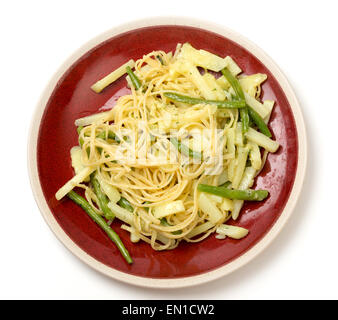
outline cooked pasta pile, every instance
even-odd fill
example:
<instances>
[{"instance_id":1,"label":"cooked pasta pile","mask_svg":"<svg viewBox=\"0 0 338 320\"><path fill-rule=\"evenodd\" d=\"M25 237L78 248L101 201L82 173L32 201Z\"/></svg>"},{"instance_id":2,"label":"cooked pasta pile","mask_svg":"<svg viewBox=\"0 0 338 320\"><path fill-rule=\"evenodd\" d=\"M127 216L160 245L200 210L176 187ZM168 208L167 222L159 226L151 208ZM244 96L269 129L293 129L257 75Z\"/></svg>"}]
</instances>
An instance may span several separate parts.
<instances>
[{"instance_id":1,"label":"cooked pasta pile","mask_svg":"<svg viewBox=\"0 0 338 320\"><path fill-rule=\"evenodd\" d=\"M268 77L264 74L240 75L242 71L230 56L222 58L204 50L197 50L187 43L182 46L178 44L174 54L161 51L151 52L135 62L131 60L108 76L94 84L92 89L97 92L126 73L131 93L120 98L111 110L76 120L79 136L79 145L72 148L71 155L75 176L56 193L56 198L61 199L75 187L82 188L87 201L97 215L105 217L109 224L115 216L124 223L121 228L129 232L132 242L142 240L148 243L156 250L174 249L182 240L197 243L216 231L218 239L228 237L238 239L247 235L248 230L241 227L224 224L230 219L236 220L245 200L263 200L267 195L266 190L251 190L255 177L263 167L268 152L275 152L278 148L278 143L272 140L267 126L274 102L268 100L260 102L261 85Z\"/></svg>"}]
</instances>

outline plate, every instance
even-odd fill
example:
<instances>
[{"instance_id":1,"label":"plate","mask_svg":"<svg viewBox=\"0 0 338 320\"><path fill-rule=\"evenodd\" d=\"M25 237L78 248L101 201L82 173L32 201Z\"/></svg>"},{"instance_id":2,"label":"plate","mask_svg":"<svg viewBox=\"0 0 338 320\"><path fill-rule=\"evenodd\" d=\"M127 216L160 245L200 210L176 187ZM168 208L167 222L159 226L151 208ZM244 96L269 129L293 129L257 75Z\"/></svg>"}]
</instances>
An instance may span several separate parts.
<instances>
[{"instance_id":1,"label":"plate","mask_svg":"<svg viewBox=\"0 0 338 320\"><path fill-rule=\"evenodd\" d=\"M60 68L50 81L39 102L32 122L29 141L29 170L33 192L38 205L48 225L65 246L83 261L95 269L115 279L139 286L170 288L189 286L207 282L230 273L247 263L267 246L283 227L291 214L300 193L305 174L307 149L305 126L298 102L285 77L273 61L258 47L240 35L226 28L206 22L180 18L155 18L131 23L112 29L90 41L71 56ZM127 92L125 76L98 94L89 89L92 84L131 58L135 60L154 50L173 51L178 43L190 42L196 48L205 49L221 56L230 55L247 74L260 72L268 75L268 79L262 87L263 99L276 100L270 123L274 138L281 144L278 152L269 155L264 169L257 178L254 187L270 190L270 198L260 203L248 203L243 207L240 217L235 224L250 229L249 235L240 241L231 239L219 240L213 235L197 244L181 243L176 249L157 253L146 243L131 244L128 232L120 229L117 220L113 225L128 249L134 261L131 266L126 263L115 246L107 236L86 214L83 210L68 200L56 201L54 194L73 174L69 153L71 147L77 144L77 133L74 124L75 119L92 114L112 105L117 98Z\"/></svg>"}]
</instances>

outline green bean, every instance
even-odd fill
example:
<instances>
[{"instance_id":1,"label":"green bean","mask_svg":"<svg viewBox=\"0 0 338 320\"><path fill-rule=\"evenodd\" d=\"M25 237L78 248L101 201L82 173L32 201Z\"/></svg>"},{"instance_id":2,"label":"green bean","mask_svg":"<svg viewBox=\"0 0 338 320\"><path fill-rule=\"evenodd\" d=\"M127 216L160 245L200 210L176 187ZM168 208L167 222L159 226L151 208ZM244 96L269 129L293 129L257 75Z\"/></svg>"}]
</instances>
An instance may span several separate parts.
<instances>
[{"instance_id":1,"label":"green bean","mask_svg":"<svg viewBox=\"0 0 338 320\"><path fill-rule=\"evenodd\" d=\"M221 70L221 71L224 76L230 84L231 86L234 90L236 95L239 99L245 103L245 96L240 84L236 77L234 77L230 71L226 68L225 68ZM250 118L249 117L248 108L246 107L241 109L240 110L240 114L242 125L242 132L245 133L248 131L249 127Z\"/></svg>"},{"instance_id":2,"label":"green bean","mask_svg":"<svg viewBox=\"0 0 338 320\"><path fill-rule=\"evenodd\" d=\"M112 139L119 143L121 142L121 141L117 135L114 132L110 131L109 130L107 135L106 131L102 131L96 135L96 138L107 139L107 136L110 139ZM83 126L79 126L77 129L78 134L80 135L80 133L83 128ZM84 142L82 138L79 138L79 142L80 146L82 146Z\"/></svg>"},{"instance_id":3,"label":"green bean","mask_svg":"<svg viewBox=\"0 0 338 320\"><path fill-rule=\"evenodd\" d=\"M202 160L202 154L199 152L191 150L190 148L180 142L179 142L177 138L170 138L171 143L178 149L178 151L187 156L197 159Z\"/></svg>"},{"instance_id":4,"label":"green bean","mask_svg":"<svg viewBox=\"0 0 338 320\"><path fill-rule=\"evenodd\" d=\"M106 233L111 240L115 243L122 255L129 264L133 263L133 261L128 251L125 247L117 233L113 230L99 214L97 214L90 204L82 197L75 192L74 191L70 191L67 195L68 197L78 205L89 215L91 219L101 227Z\"/></svg>"},{"instance_id":5,"label":"green bean","mask_svg":"<svg viewBox=\"0 0 338 320\"><path fill-rule=\"evenodd\" d=\"M148 213L149 211L149 207L144 207L144 208ZM142 204L149 204L152 202L146 201Z\"/></svg>"},{"instance_id":6,"label":"green bean","mask_svg":"<svg viewBox=\"0 0 338 320\"><path fill-rule=\"evenodd\" d=\"M125 198L124 197L120 197L122 198L116 203L119 205L123 208L131 212L134 212L134 209L130 202Z\"/></svg>"},{"instance_id":7,"label":"green bean","mask_svg":"<svg viewBox=\"0 0 338 320\"><path fill-rule=\"evenodd\" d=\"M84 126L79 126L78 128L77 126L77 132L79 136L81 131L82 131L83 127ZM82 148L82 146L84 142L83 138L79 137L79 144Z\"/></svg>"},{"instance_id":8,"label":"green bean","mask_svg":"<svg viewBox=\"0 0 338 320\"><path fill-rule=\"evenodd\" d=\"M244 134L248 131L250 122L250 120L247 106L246 108L240 109L240 115L242 126L242 131Z\"/></svg>"},{"instance_id":9,"label":"green bean","mask_svg":"<svg viewBox=\"0 0 338 320\"><path fill-rule=\"evenodd\" d=\"M164 62L161 56L159 55L156 56L156 57L159 61L161 64L162 65L164 65Z\"/></svg>"},{"instance_id":10,"label":"green bean","mask_svg":"<svg viewBox=\"0 0 338 320\"><path fill-rule=\"evenodd\" d=\"M83 138L79 137L79 145L82 147L84 143L84 142ZM82 132L83 126L79 126L77 129L78 135L80 135L81 130ZM88 146L86 149L87 156L89 157L90 155L90 149Z\"/></svg>"},{"instance_id":11,"label":"green bean","mask_svg":"<svg viewBox=\"0 0 338 320\"><path fill-rule=\"evenodd\" d=\"M226 79L230 84L233 89L234 89L235 93L240 99L245 101L245 98L244 93L239 82L236 77L235 78L229 70L230 69L225 68L221 70L222 73Z\"/></svg>"},{"instance_id":12,"label":"green bean","mask_svg":"<svg viewBox=\"0 0 338 320\"><path fill-rule=\"evenodd\" d=\"M142 86L142 84L140 80L139 79L131 69L128 65L126 68L126 70L129 76L132 83L136 90L140 89Z\"/></svg>"},{"instance_id":13,"label":"green bean","mask_svg":"<svg viewBox=\"0 0 338 320\"><path fill-rule=\"evenodd\" d=\"M101 131L100 133L95 136L98 138L100 138L104 140L108 138L109 139L115 140L116 142L120 143L121 141L117 135L114 132L110 131L109 130L107 135L106 131Z\"/></svg>"},{"instance_id":14,"label":"green bean","mask_svg":"<svg viewBox=\"0 0 338 320\"><path fill-rule=\"evenodd\" d=\"M208 104L215 105L219 108L245 108L246 105L244 101L240 100L229 101L209 100L191 97L171 92L164 92L164 96L174 101L181 102L194 105L195 104Z\"/></svg>"},{"instance_id":15,"label":"green bean","mask_svg":"<svg viewBox=\"0 0 338 320\"><path fill-rule=\"evenodd\" d=\"M203 184L199 184L198 187L198 191L204 192L220 196L225 198L232 199L241 200L260 201L264 200L268 195L270 193L266 190L251 190L253 189L241 190L229 189L225 187L219 187L208 185Z\"/></svg>"},{"instance_id":16,"label":"green bean","mask_svg":"<svg viewBox=\"0 0 338 320\"><path fill-rule=\"evenodd\" d=\"M267 136L270 137L272 136L270 131L265 123L258 113L249 106L248 105L245 109L241 109L240 112L241 119L242 123L243 133L247 132L249 126L250 118L251 118L261 132ZM234 90L237 96L241 99L245 101L245 96L243 91L238 80L235 78L227 68L222 69L222 73L224 76L228 81Z\"/></svg>"},{"instance_id":17,"label":"green bean","mask_svg":"<svg viewBox=\"0 0 338 320\"><path fill-rule=\"evenodd\" d=\"M90 181L94 189L94 191L98 199L99 206L103 212L106 219L111 220L112 220L116 217L115 216L108 206L108 203L109 201L106 195L102 192L101 187L99 182L95 176L95 172L90 175Z\"/></svg>"},{"instance_id":18,"label":"green bean","mask_svg":"<svg viewBox=\"0 0 338 320\"><path fill-rule=\"evenodd\" d=\"M161 224L164 226L172 226L172 225L168 223L165 217L161 219L160 220ZM175 231L171 232L173 235L178 235L182 233L182 231L180 230Z\"/></svg>"},{"instance_id":19,"label":"green bean","mask_svg":"<svg viewBox=\"0 0 338 320\"><path fill-rule=\"evenodd\" d=\"M218 186L221 187L228 188L231 184L231 182L230 181L226 181L226 182Z\"/></svg>"},{"instance_id":20,"label":"green bean","mask_svg":"<svg viewBox=\"0 0 338 320\"><path fill-rule=\"evenodd\" d=\"M113 139L117 142L120 143L120 139L119 138L114 132L108 131L108 137L109 139ZM106 135L107 136L105 131L103 131L96 135L97 138L106 139ZM84 142L83 138L79 137L79 144L82 148ZM82 126L79 126L77 129L78 134L80 134L80 133L83 128ZM89 158L90 153L90 149L88 146L86 150L88 156ZM98 147L97 146L97 150L100 154L102 152L102 148Z\"/></svg>"},{"instance_id":21,"label":"green bean","mask_svg":"<svg viewBox=\"0 0 338 320\"><path fill-rule=\"evenodd\" d=\"M258 113L249 106L248 107L249 116L257 126L260 132L267 136L267 137L271 138L272 135L268 127L265 123L264 121Z\"/></svg>"},{"instance_id":22,"label":"green bean","mask_svg":"<svg viewBox=\"0 0 338 320\"><path fill-rule=\"evenodd\" d=\"M160 219L160 223L164 226L172 226L172 225L168 223L165 217ZM178 235L182 233L182 231L180 230L178 230L171 233L174 235ZM144 208L148 213L149 211L149 207L144 207ZM149 203L151 202L148 201L144 202L144 204L151 204Z\"/></svg>"}]
</instances>

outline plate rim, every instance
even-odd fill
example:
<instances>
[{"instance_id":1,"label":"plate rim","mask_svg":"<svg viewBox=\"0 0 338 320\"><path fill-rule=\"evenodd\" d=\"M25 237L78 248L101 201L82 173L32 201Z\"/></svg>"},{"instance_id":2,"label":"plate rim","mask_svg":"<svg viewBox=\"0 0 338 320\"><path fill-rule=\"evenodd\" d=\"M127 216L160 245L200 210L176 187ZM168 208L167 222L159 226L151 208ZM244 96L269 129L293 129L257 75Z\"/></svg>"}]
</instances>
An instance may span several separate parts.
<instances>
[{"instance_id":1,"label":"plate rim","mask_svg":"<svg viewBox=\"0 0 338 320\"><path fill-rule=\"evenodd\" d=\"M269 246L283 228L293 212L300 195L305 178L307 163L307 137L305 124L300 105L296 96L286 77L275 62L258 46L240 34L222 25L208 21L187 17L159 16L130 21L112 28L96 36L83 45L67 58L48 82L39 99L32 117L29 130L27 151L28 161L28 169L31 187L37 205L46 223L63 245L82 261L94 269L111 278L130 284L142 287L155 288L176 288L189 287L216 280L229 274L248 263ZM246 252L225 265L210 271L195 275L171 279L141 277L122 272L105 265L88 254L74 243L57 222L49 207L43 194L38 174L37 159L37 145L40 123L48 100L58 81L73 63L84 54L104 41L110 38L125 32L140 28L161 25L176 25L196 27L216 33L229 39L242 46L262 62L276 79L283 91L290 105L295 120L298 142L298 157L296 174L293 186L283 211L272 227L261 239Z\"/></svg>"}]
</instances>

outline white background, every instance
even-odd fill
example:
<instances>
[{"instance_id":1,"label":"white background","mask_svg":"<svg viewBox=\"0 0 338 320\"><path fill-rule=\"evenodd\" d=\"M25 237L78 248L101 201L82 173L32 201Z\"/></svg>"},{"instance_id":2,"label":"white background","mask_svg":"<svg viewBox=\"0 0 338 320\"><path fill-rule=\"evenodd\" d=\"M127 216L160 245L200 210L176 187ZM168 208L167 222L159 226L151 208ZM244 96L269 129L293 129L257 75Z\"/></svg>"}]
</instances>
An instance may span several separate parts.
<instances>
[{"instance_id":1,"label":"white background","mask_svg":"<svg viewBox=\"0 0 338 320\"><path fill-rule=\"evenodd\" d=\"M337 40L338 22L336 1L232 1L185 1L179 0L157 1L32 1L2 1L0 7L0 50L1 158L1 175L0 192L1 198L0 247L0 299L217 299L338 299L338 266L337 153L338 108L337 100L338 86L338 49ZM217 281L194 288L175 290L157 290L138 288L112 280L92 270L72 255L55 237L45 223L36 205L31 192L27 170L27 140L30 122L38 99L46 84L65 59L75 50L90 39L112 27L136 19L154 16L178 14L211 21L228 27L240 33L258 45L275 60L286 75L300 100L307 128L309 148L309 163L304 189L293 216L272 245L250 263L234 273Z\"/></svg>"}]
</instances>

